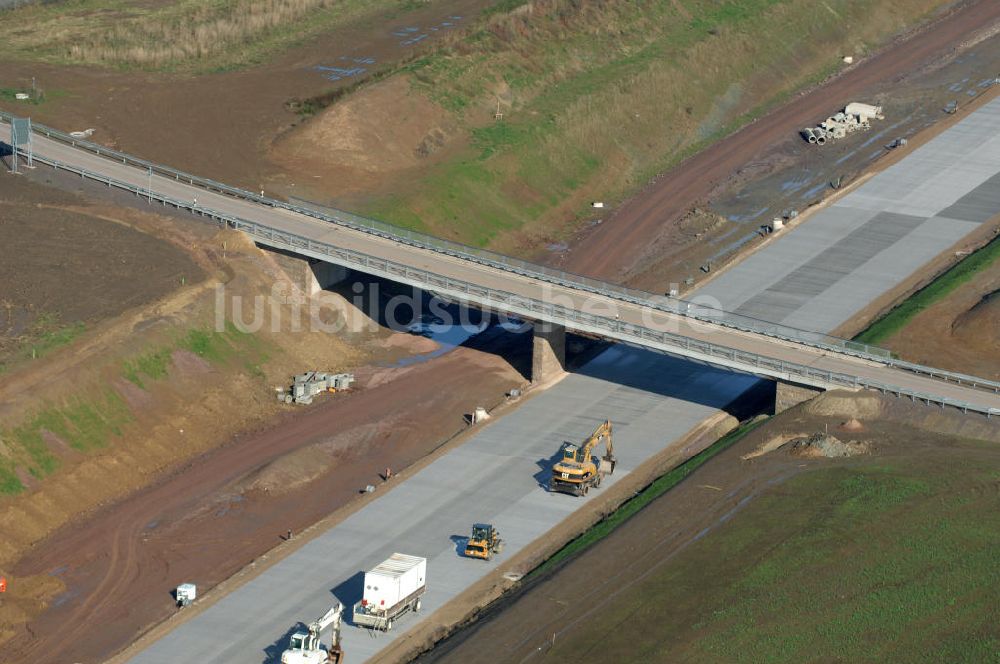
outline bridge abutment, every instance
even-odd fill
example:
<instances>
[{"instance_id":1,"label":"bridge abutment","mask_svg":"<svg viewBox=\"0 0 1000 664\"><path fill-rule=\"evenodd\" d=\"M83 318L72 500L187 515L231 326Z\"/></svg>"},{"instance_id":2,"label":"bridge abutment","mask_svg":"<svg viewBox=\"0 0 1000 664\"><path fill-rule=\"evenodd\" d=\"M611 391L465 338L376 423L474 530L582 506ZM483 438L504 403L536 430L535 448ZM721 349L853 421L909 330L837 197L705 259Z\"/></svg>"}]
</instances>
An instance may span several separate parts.
<instances>
[{"instance_id":1,"label":"bridge abutment","mask_svg":"<svg viewBox=\"0 0 1000 664\"><path fill-rule=\"evenodd\" d=\"M531 382L536 384L545 382L562 374L565 370L566 327L538 320L533 326L533 346L531 376Z\"/></svg>"},{"instance_id":2,"label":"bridge abutment","mask_svg":"<svg viewBox=\"0 0 1000 664\"><path fill-rule=\"evenodd\" d=\"M346 280L349 272L348 268L335 264L309 259L305 268L304 278L306 285L305 292L311 296L334 285Z\"/></svg>"},{"instance_id":3,"label":"bridge abutment","mask_svg":"<svg viewBox=\"0 0 1000 664\"><path fill-rule=\"evenodd\" d=\"M349 269L342 266L311 258L305 257L267 247L263 247L275 255L275 260L295 286L299 288L306 296L311 297L323 290L343 281L348 277Z\"/></svg>"},{"instance_id":4,"label":"bridge abutment","mask_svg":"<svg viewBox=\"0 0 1000 664\"><path fill-rule=\"evenodd\" d=\"M774 414L776 415L788 409L813 398L820 394L824 391L817 388L799 385L778 380L775 384Z\"/></svg>"}]
</instances>

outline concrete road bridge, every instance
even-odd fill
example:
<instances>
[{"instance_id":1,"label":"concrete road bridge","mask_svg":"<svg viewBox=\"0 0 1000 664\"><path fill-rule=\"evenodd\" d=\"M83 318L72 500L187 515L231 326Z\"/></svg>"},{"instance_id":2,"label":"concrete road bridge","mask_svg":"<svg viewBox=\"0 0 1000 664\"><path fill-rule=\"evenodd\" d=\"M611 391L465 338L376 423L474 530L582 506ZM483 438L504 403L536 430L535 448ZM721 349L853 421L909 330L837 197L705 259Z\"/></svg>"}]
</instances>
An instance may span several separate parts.
<instances>
[{"instance_id":1,"label":"concrete road bridge","mask_svg":"<svg viewBox=\"0 0 1000 664\"><path fill-rule=\"evenodd\" d=\"M343 212L326 212L280 201L158 165L37 124L31 127L31 160L124 190L153 203L184 209L243 232L261 245L411 285L448 299L545 323L536 327L535 378L562 361L564 330L568 329L775 380L781 385L803 386L814 389L870 389L991 416L1000 414L1000 383L896 360L883 350L826 335L727 312L708 304L661 297L454 243ZM0 112L0 140L10 145L12 116ZM27 161L28 145L21 145L14 153L23 168Z\"/></svg>"}]
</instances>

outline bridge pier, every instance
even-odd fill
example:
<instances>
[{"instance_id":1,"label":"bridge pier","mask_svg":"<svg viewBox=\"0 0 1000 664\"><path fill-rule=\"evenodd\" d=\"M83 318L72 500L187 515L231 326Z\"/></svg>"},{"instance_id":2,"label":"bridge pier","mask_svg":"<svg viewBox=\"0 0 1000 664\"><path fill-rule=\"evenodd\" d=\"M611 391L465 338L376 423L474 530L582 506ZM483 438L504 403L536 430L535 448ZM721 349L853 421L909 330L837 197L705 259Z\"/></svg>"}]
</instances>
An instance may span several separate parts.
<instances>
[{"instance_id":1,"label":"bridge pier","mask_svg":"<svg viewBox=\"0 0 1000 664\"><path fill-rule=\"evenodd\" d=\"M536 384L545 382L562 374L565 369L565 348L566 344L565 327L542 321L537 321L533 326L533 346L531 376L531 383Z\"/></svg>"},{"instance_id":2,"label":"bridge pier","mask_svg":"<svg viewBox=\"0 0 1000 664\"><path fill-rule=\"evenodd\" d=\"M774 416L790 408L815 397L822 393L820 389L777 380L775 384Z\"/></svg>"}]
</instances>

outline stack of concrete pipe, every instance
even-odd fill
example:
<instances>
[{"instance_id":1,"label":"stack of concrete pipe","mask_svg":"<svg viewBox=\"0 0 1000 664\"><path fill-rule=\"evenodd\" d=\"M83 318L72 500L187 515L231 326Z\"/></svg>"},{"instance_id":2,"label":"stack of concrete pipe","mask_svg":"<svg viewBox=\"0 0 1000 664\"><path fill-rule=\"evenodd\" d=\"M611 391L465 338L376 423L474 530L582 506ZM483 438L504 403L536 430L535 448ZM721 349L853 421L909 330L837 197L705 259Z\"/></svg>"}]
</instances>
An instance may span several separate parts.
<instances>
[{"instance_id":1,"label":"stack of concrete pipe","mask_svg":"<svg viewBox=\"0 0 1000 664\"><path fill-rule=\"evenodd\" d=\"M852 102L842 111L826 119L819 126L802 129L801 134L805 140L812 144L823 145L829 140L843 138L849 133L860 130L869 130L871 118L884 119L882 108L856 102Z\"/></svg>"}]
</instances>

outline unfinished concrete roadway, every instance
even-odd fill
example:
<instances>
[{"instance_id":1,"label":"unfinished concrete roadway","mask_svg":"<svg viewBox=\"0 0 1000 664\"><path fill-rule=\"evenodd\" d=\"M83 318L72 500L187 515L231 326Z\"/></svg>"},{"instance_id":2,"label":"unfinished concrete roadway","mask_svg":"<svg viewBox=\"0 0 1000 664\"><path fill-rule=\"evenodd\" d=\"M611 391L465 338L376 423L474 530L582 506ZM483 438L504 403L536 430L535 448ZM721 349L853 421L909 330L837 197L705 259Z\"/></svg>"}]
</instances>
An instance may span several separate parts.
<instances>
[{"instance_id":1,"label":"unfinished concrete roadway","mask_svg":"<svg viewBox=\"0 0 1000 664\"><path fill-rule=\"evenodd\" d=\"M588 500L549 494L536 483L545 476L547 461L563 440L579 440L606 415L614 420L621 464L612 481L622 481L627 473L754 383L752 378L645 352L617 346L504 418L483 428L470 441L406 480L300 550L138 654L131 660L142 664L182 661L217 662L275 662L294 623L318 616L335 597L350 605L360 596L359 573L396 549L429 557L427 619L434 620L433 611L557 523ZM812 306L831 312L826 325L835 326L855 310L841 290L863 276L873 297L909 276L908 268L925 258L912 253L947 250L958 238L958 234L914 232L893 238L879 253L909 261L894 270L870 260L812 272L821 286L813 296L791 305L761 302L763 315L807 316ZM798 240L816 233L828 247L848 237L859 227L816 215L723 276L740 287L720 294L736 306L790 281L781 277L817 259L811 243ZM454 540L475 520L490 520L500 527L509 543L506 553L491 564L458 558ZM975 160L984 164L984 171L952 180L955 191L934 193L950 206L1000 172L1000 153L995 144ZM350 626L345 631L345 645L352 662L369 658L418 621L413 618L400 622L398 632L373 636ZM934 157L928 150L942 150L938 167L944 171L968 160L957 154L945 157L956 135L941 134L927 151L913 155L918 161ZM893 171L857 191L866 197L904 180ZM991 144L997 127L984 122L977 131L988 132L969 144ZM988 205L985 197L975 199L1000 213L1000 198ZM909 179L917 194L928 183ZM775 270L762 269L759 264L775 263ZM902 200L913 200L910 195L899 191ZM874 217L861 225L878 224Z\"/></svg>"},{"instance_id":2,"label":"unfinished concrete roadway","mask_svg":"<svg viewBox=\"0 0 1000 664\"><path fill-rule=\"evenodd\" d=\"M927 372L914 372L886 362L849 354L829 345L808 345L788 341L800 331L759 326L763 332L749 331L652 308L671 305L650 300L645 294L622 296L613 284L547 279L543 268L508 267L480 260L475 256L447 253L414 245L406 235L369 232L325 221L253 196L235 197L200 187L192 175L186 183L182 173L168 178L162 170L138 168L136 159L122 154L114 158L36 133L32 140L35 157L107 181L109 186L127 187L143 195L221 219L251 234L256 241L417 286L453 298L531 318L542 318L572 329L729 368L825 389L869 387L1000 415L1000 396L994 383L989 392L970 385L942 380ZM1000 120L995 102L973 114L987 118L983 124L993 128ZM0 139L9 140L9 125L0 124ZM811 341L812 334L806 333L797 338Z\"/></svg>"}]
</instances>

